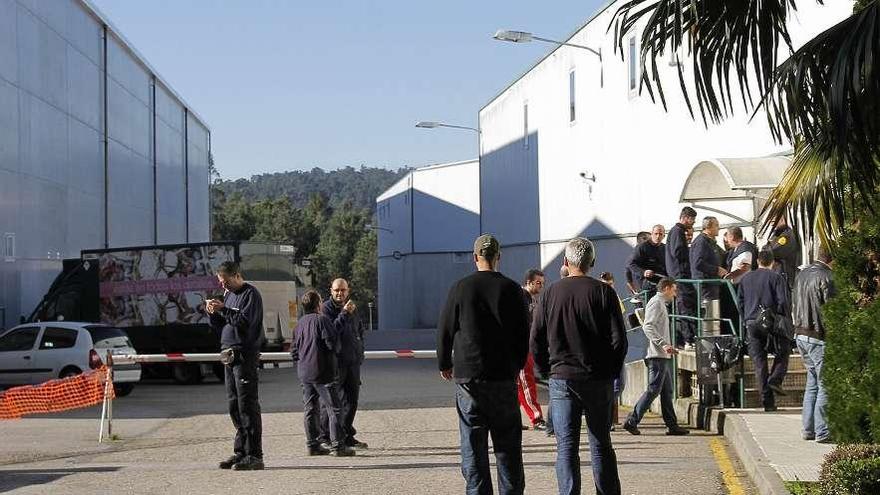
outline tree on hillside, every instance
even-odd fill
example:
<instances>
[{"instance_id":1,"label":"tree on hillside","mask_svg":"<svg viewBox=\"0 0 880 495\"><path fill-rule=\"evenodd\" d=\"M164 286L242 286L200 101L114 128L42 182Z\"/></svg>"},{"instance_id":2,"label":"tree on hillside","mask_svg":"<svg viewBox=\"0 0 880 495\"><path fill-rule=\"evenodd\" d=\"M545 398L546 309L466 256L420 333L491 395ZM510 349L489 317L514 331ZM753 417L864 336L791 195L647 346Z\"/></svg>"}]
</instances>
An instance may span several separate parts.
<instances>
[{"instance_id":1,"label":"tree on hillside","mask_svg":"<svg viewBox=\"0 0 880 495\"><path fill-rule=\"evenodd\" d=\"M352 262L359 240L365 234L364 227L370 217L365 212L354 208L351 202L347 201L335 209L332 216L323 228L320 241L317 246L313 258L316 289L327 295L331 281L336 278L344 278L350 281L352 277Z\"/></svg>"},{"instance_id":2,"label":"tree on hillside","mask_svg":"<svg viewBox=\"0 0 880 495\"><path fill-rule=\"evenodd\" d=\"M741 1L699 0L629 0L616 13L613 22L617 47L622 53L625 36L644 23L641 39L642 88L666 105L659 68L667 64L668 53L686 49L691 59L691 66L678 65L679 85L693 117L695 100L704 123L718 123L734 113L735 101L741 101L747 112L764 108L775 139L791 143L796 151L792 164L766 205L767 222L790 211L806 233L829 239L842 231L847 217L875 210L879 200L875 192L880 181L880 66L876 62L880 52L880 0L858 0L853 15L823 32L795 51L787 27L797 7L795 0L755 0ZM787 48L788 58L779 65L779 48Z\"/></svg>"},{"instance_id":3,"label":"tree on hillside","mask_svg":"<svg viewBox=\"0 0 880 495\"><path fill-rule=\"evenodd\" d=\"M369 230L363 234L358 243L351 263L352 283L354 292L353 297L364 305L369 302L375 301L378 284L377 259L378 259L377 239L376 230Z\"/></svg>"},{"instance_id":4,"label":"tree on hillside","mask_svg":"<svg viewBox=\"0 0 880 495\"><path fill-rule=\"evenodd\" d=\"M222 191L211 191L214 195L213 210L213 225L212 240L250 240L256 232L254 215L250 204L237 194L227 198Z\"/></svg>"}]
</instances>

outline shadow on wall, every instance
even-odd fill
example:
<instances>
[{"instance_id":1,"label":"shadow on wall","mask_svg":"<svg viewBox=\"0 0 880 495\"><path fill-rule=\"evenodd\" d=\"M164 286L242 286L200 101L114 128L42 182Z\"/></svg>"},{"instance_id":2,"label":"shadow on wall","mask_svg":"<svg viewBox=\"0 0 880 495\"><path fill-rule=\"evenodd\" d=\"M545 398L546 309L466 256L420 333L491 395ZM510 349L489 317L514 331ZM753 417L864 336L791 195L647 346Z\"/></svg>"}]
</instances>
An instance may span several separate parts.
<instances>
[{"instance_id":1,"label":"shadow on wall","mask_svg":"<svg viewBox=\"0 0 880 495\"><path fill-rule=\"evenodd\" d=\"M625 273L625 264L633 249L632 244L614 234L604 223L594 220L573 237L586 237L593 242L596 252L596 260L595 265L590 272L591 276L598 278L600 273L607 271L613 274L615 281L615 289L619 296L627 296ZM559 273L564 257L564 251L567 240L556 243L549 243L541 246L545 253L559 251L548 263L544 264L542 269L545 273L547 280L552 281L559 281Z\"/></svg>"}]
</instances>

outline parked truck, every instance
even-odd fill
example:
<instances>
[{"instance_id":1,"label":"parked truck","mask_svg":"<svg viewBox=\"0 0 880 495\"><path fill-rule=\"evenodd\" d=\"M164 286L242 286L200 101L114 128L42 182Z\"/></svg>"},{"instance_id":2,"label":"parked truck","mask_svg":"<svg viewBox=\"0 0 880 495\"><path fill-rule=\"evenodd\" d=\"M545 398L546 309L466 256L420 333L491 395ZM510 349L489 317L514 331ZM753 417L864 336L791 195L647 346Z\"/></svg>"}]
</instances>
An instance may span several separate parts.
<instances>
[{"instance_id":1,"label":"parked truck","mask_svg":"<svg viewBox=\"0 0 880 495\"><path fill-rule=\"evenodd\" d=\"M125 330L139 354L200 353L219 351L219 334L210 327L204 304L207 299L222 298L223 292L216 278L217 268L225 261L238 261L245 279L259 290L263 296L265 350L283 350L289 346L297 319L297 298L311 283L306 260L296 260L294 246L249 242L216 242L178 245L162 245L107 249L83 250L79 259L64 260L63 269L28 321L78 321L102 323ZM146 376L170 376L179 383L196 383L212 372L222 379L222 367L218 365L189 363L144 365Z\"/></svg>"}]
</instances>

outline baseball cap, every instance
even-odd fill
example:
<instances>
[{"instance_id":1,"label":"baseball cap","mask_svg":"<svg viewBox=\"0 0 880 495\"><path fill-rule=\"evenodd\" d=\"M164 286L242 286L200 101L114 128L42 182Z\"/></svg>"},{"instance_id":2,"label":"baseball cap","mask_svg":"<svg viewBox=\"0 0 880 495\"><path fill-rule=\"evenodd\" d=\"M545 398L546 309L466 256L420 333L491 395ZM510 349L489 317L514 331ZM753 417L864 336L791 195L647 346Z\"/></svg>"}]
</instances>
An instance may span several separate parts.
<instances>
[{"instance_id":1,"label":"baseball cap","mask_svg":"<svg viewBox=\"0 0 880 495\"><path fill-rule=\"evenodd\" d=\"M497 239L490 234L483 234L476 239L474 243L474 254L489 259L494 259L500 252L500 245Z\"/></svg>"}]
</instances>

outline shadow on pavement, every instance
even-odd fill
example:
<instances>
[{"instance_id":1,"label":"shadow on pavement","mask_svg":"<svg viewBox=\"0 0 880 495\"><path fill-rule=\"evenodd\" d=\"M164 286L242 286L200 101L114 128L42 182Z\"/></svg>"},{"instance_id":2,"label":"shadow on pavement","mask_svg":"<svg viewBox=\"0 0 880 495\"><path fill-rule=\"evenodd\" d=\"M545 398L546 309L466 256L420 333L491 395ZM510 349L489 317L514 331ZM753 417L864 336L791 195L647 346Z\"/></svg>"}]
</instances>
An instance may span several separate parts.
<instances>
[{"instance_id":1,"label":"shadow on pavement","mask_svg":"<svg viewBox=\"0 0 880 495\"><path fill-rule=\"evenodd\" d=\"M49 483L70 475L84 473L101 473L118 471L121 467L83 467L79 468L56 468L34 469L20 469L0 470L0 493L11 491L18 488Z\"/></svg>"}]
</instances>

